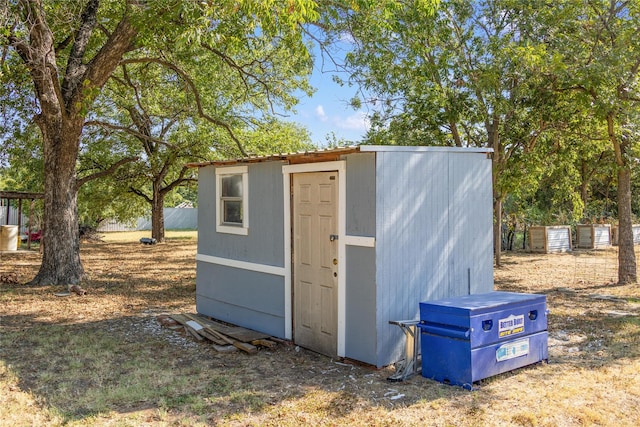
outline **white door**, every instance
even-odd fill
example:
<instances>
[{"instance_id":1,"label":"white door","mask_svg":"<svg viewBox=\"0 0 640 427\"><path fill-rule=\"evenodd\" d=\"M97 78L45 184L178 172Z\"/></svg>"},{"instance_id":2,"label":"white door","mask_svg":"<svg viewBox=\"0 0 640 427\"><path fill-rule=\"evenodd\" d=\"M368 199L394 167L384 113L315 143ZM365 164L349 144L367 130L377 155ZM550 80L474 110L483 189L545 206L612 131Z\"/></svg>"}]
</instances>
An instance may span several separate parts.
<instances>
[{"instance_id":1,"label":"white door","mask_svg":"<svg viewBox=\"0 0 640 427\"><path fill-rule=\"evenodd\" d=\"M293 300L294 340L298 345L334 357L337 353L337 295L338 273L338 233L337 214L338 172L315 172L293 174L293 199L292 204L293 214Z\"/></svg>"}]
</instances>

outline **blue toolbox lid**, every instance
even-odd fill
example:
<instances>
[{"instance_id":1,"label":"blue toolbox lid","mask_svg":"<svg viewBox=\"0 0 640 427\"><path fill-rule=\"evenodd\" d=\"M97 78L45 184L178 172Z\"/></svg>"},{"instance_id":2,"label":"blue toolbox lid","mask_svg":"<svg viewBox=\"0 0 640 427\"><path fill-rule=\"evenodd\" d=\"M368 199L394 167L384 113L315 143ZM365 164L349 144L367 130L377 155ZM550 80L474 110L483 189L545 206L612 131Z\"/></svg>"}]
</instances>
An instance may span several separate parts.
<instances>
[{"instance_id":1,"label":"blue toolbox lid","mask_svg":"<svg viewBox=\"0 0 640 427\"><path fill-rule=\"evenodd\" d=\"M419 326L422 332L451 338L469 341L472 348L513 338L515 337L542 331L547 329L546 295L505 292L497 292L469 295L420 303L420 322Z\"/></svg>"},{"instance_id":2,"label":"blue toolbox lid","mask_svg":"<svg viewBox=\"0 0 640 427\"><path fill-rule=\"evenodd\" d=\"M546 295L496 291L486 293L467 295L438 300L421 302L420 304L422 308L441 313L446 313L458 315L474 315L504 309L510 306L517 305L541 303L546 303Z\"/></svg>"}]
</instances>

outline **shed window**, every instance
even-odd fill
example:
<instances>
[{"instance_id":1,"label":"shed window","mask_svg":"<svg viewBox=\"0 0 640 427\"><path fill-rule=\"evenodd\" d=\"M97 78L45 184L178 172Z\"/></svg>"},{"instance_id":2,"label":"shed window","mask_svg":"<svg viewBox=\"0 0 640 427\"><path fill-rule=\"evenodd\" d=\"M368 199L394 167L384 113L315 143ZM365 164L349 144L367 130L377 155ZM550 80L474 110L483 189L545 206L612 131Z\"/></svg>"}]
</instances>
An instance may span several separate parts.
<instances>
[{"instance_id":1,"label":"shed window","mask_svg":"<svg viewBox=\"0 0 640 427\"><path fill-rule=\"evenodd\" d=\"M248 178L247 167L231 167L229 168L221 168L216 170L216 190L217 197L216 212L216 231L223 233L239 234L248 235Z\"/></svg>"}]
</instances>

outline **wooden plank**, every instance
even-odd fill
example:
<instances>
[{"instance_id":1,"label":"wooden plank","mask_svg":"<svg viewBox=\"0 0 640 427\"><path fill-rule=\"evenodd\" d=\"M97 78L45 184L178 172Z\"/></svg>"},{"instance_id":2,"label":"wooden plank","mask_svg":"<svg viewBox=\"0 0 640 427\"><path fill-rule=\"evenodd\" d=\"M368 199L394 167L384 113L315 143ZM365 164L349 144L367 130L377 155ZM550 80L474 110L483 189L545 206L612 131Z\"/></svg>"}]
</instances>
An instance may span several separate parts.
<instances>
[{"instance_id":1,"label":"wooden plank","mask_svg":"<svg viewBox=\"0 0 640 427\"><path fill-rule=\"evenodd\" d=\"M216 336L210 333L205 329L203 327L198 333L214 343L214 344L221 345L228 345L225 341L220 339Z\"/></svg>"},{"instance_id":2,"label":"wooden plank","mask_svg":"<svg viewBox=\"0 0 640 427\"><path fill-rule=\"evenodd\" d=\"M233 346L237 348L250 354L253 354L258 352L257 347L251 344L233 340Z\"/></svg>"},{"instance_id":3,"label":"wooden plank","mask_svg":"<svg viewBox=\"0 0 640 427\"><path fill-rule=\"evenodd\" d=\"M170 317L180 324L183 325L184 325L191 319L189 319L185 316L181 314L174 314L170 316Z\"/></svg>"},{"instance_id":4,"label":"wooden plank","mask_svg":"<svg viewBox=\"0 0 640 427\"><path fill-rule=\"evenodd\" d=\"M179 314L171 316L175 321L183 325L188 332L201 341L205 337L210 340L219 345L228 344L248 353L252 354L257 352L257 347L249 343L234 338L234 336L226 334L224 331L229 332L237 336L242 336L245 338L255 332L250 330L238 327L230 327L200 316L189 314ZM258 335L264 336L265 339L269 335L255 333ZM198 326L202 328L196 331Z\"/></svg>"},{"instance_id":5,"label":"wooden plank","mask_svg":"<svg viewBox=\"0 0 640 427\"><path fill-rule=\"evenodd\" d=\"M234 340L215 330L207 326L204 330L205 330L212 335L216 337L224 342L228 344L233 344Z\"/></svg>"},{"instance_id":6,"label":"wooden plank","mask_svg":"<svg viewBox=\"0 0 640 427\"><path fill-rule=\"evenodd\" d=\"M185 330L195 338L199 341L203 341L205 339L200 335L199 335L197 331L194 330L194 329L187 325L184 325Z\"/></svg>"},{"instance_id":7,"label":"wooden plank","mask_svg":"<svg viewBox=\"0 0 640 427\"><path fill-rule=\"evenodd\" d=\"M208 326L204 328L207 332L211 333L221 339L239 349L248 353L252 354L257 352L257 347L247 343L242 342L232 339L217 331L216 331Z\"/></svg>"},{"instance_id":8,"label":"wooden plank","mask_svg":"<svg viewBox=\"0 0 640 427\"><path fill-rule=\"evenodd\" d=\"M270 335L262 333L238 326L228 326L207 318L201 315L185 314L184 316L191 320L198 322L204 326L207 326L221 333L238 341L250 343L252 341L262 339L270 338Z\"/></svg>"}]
</instances>

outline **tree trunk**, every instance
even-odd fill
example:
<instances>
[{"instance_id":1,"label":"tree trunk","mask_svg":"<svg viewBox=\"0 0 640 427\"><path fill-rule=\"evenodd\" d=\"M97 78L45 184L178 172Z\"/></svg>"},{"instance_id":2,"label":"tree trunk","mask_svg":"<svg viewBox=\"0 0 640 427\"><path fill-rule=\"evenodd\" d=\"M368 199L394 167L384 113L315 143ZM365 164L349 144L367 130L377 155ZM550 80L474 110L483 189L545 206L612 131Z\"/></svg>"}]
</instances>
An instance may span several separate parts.
<instances>
[{"instance_id":1,"label":"tree trunk","mask_svg":"<svg viewBox=\"0 0 640 427\"><path fill-rule=\"evenodd\" d=\"M164 206L164 194L159 187L162 184L157 184L154 182L153 188L152 211L152 238L156 239L158 243L164 242L165 238L164 218L164 214L163 210Z\"/></svg>"},{"instance_id":2,"label":"tree trunk","mask_svg":"<svg viewBox=\"0 0 640 427\"><path fill-rule=\"evenodd\" d=\"M498 183L498 177L502 169L503 163L502 150L499 135L499 118L495 115L492 121L485 123L488 139L488 146L493 149L492 164L492 179L494 226L493 232L494 242L494 255L496 268L501 266L502 220L502 203L504 198L504 194L500 194Z\"/></svg>"},{"instance_id":3,"label":"tree trunk","mask_svg":"<svg viewBox=\"0 0 640 427\"><path fill-rule=\"evenodd\" d=\"M84 272L80 258L80 252L77 204L76 163L79 146L79 139L82 127L82 120L57 120L40 115L36 120L42 132L44 144L45 179L43 233L43 258L39 272L31 283L41 285L70 285L79 284L84 276Z\"/></svg>"},{"instance_id":4,"label":"tree trunk","mask_svg":"<svg viewBox=\"0 0 640 427\"><path fill-rule=\"evenodd\" d=\"M616 132L615 113L611 111L606 118L608 136L613 145L618 173L617 174L618 181L617 190L618 216L619 225L618 230L618 284L636 283L637 278L635 252L634 248L632 224L631 193L631 171L628 158L629 153L627 152L630 147L630 140L620 139Z\"/></svg>"},{"instance_id":5,"label":"tree trunk","mask_svg":"<svg viewBox=\"0 0 640 427\"><path fill-rule=\"evenodd\" d=\"M637 279L636 262L633 238L631 200L631 170L627 167L618 167L618 187L617 194L619 227L618 225L618 245L619 249L618 262L618 284L636 283Z\"/></svg>"},{"instance_id":6,"label":"tree trunk","mask_svg":"<svg viewBox=\"0 0 640 427\"><path fill-rule=\"evenodd\" d=\"M585 208L586 208L588 201L589 177L588 179L589 174L587 170L588 168L586 160L582 160L581 167L581 174L580 193L581 199Z\"/></svg>"},{"instance_id":7,"label":"tree trunk","mask_svg":"<svg viewBox=\"0 0 640 427\"><path fill-rule=\"evenodd\" d=\"M501 267L501 254L502 250L501 246L502 240L502 198L494 195L494 228L493 232L494 236L494 244L495 264L497 267Z\"/></svg>"}]
</instances>

